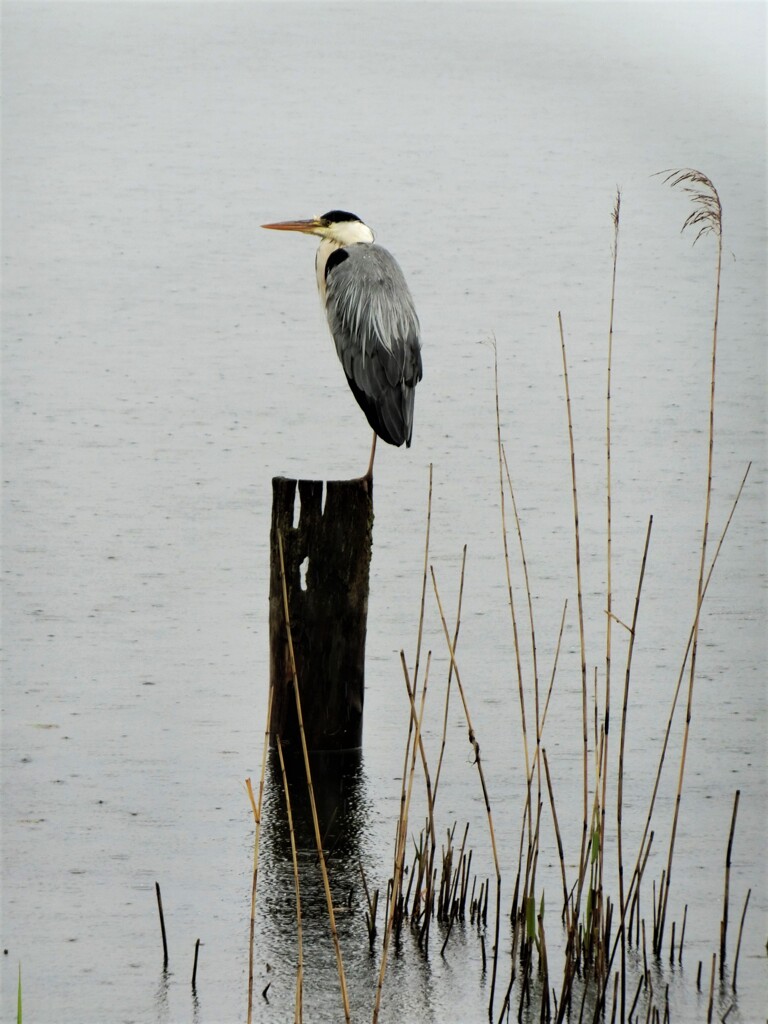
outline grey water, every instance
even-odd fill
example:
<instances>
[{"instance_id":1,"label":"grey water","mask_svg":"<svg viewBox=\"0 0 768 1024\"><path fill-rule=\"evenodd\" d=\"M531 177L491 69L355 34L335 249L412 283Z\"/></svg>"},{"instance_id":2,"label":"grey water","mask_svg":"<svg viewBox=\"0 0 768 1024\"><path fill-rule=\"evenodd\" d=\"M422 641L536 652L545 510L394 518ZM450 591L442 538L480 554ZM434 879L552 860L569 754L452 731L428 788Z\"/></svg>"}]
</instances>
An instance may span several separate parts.
<instances>
[{"instance_id":1,"label":"grey water","mask_svg":"<svg viewBox=\"0 0 768 1024\"><path fill-rule=\"evenodd\" d=\"M409 709L398 652L415 665L430 465L434 466L430 561L452 624L463 545L468 548L458 663L482 753L501 857L504 914L511 898L526 787L518 681L503 557L494 392L494 344L498 365L501 426L531 577L540 688L549 686L564 600L569 604L544 734L570 877L574 876L581 826L581 681L570 464L558 311L564 325L576 453L587 666L603 702L606 633L605 402L614 200L621 189L612 386L613 612L631 622L648 518L653 524L632 664L624 799L625 845L635 857L693 615L704 512L716 244L680 231L692 205L655 172L688 165L710 176L723 200L723 249L709 558L713 554L747 464L752 467L705 599L669 913L679 929L688 906L683 964L657 963L654 991L668 990L673 1022L705 1019L712 954L718 950L726 847L735 790L741 792L730 877L729 971L715 989L715 1018L748 1024L764 1019L766 1001L766 182L765 7L758 4L15 3L3 4L3 384L2 1015L14 1020L19 965L26 1021L230 1024L245 1019L254 823L243 780L259 778L268 680L268 545L272 476L344 478L364 472L370 433L341 374L315 293L312 242L261 231L259 224L346 207L360 215L401 262L422 320L424 366L412 449L378 448L363 754L347 782L330 867L354 1020L370 1019L379 960L368 952L359 864L382 896L391 870ZM491 988L477 931L467 924L424 958L408 935L390 958L381 1021L484 1022ZM293 879L277 778L267 774L256 914L255 1021L286 1021L293 1013L296 949ZM462 711L453 694L436 815L440 837L467 824L478 883L494 873L482 797ZM342 1020L338 978L310 840L301 844L306 1020ZM431 586L427 593L421 668L432 651L424 743L433 768L438 754L449 661ZM651 880L665 867L683 733L683 703L674 715L642 908L651 928ZM539 870L551 964L557 959L561 880L546 799ZM532 651L518 541L506 499L529 740L534 719ZM612 763L629 637L614 623L612 661ZM161 883L171 959L164 972L153 883ZM736 933L747 890L751 889L735 993L730 989ZM509 928L502 922L496 1012L509 978ZM418 786L409 831L423 827L423 786ZM189 987L196 939L202 940L195 992Z\"/></svg>"}]
</instances>

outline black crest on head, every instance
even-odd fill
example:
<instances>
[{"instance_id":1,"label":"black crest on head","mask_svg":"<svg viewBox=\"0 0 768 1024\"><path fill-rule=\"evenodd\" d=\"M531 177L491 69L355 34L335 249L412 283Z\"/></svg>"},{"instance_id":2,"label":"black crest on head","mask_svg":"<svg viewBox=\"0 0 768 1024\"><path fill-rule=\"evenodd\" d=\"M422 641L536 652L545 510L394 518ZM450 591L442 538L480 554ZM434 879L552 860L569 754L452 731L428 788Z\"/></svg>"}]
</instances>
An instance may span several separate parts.
<instances>
[{"instance_id":1,"label":"black crest on head","mask_svg":"<svg viewBox=\"0 0 768 1024\"><path fill-rule=\"evenodd\" d=\"M361 219L356 215L349 212L338 210L333 210L324 214L321 219L326 222L333 223L354 221L358 221Z\"/></svg>"}]
</instances>

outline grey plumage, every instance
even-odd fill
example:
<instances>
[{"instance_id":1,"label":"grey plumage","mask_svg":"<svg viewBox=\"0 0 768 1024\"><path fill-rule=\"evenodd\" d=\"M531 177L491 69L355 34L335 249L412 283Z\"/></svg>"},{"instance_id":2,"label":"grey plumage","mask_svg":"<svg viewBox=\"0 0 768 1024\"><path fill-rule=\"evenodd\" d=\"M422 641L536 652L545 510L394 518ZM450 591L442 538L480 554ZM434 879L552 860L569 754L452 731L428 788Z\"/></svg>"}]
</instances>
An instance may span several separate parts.
<instances>
[{"instance_id":1,"label":"grey plumage","mask_svg":"<svg viewBox=\"0 0 768 1024\"><path fill-rule=\"evenodd\" d=\"M351 389L375 433L365 479L372 479L377 436L390 444L410 446L413 430L414 390L422 375L419 323L411 295L399 266L388 251L374 244L373 231L354 214L340 210L333 210L321 216L305 220L284 221L263 225L267 229L313 234L321 239L315 263L318 288L338 354Z\"/></svg>"},{"instance_id":2,"label":"grey plumage","mask_svg":"<svg viewBox=\"0 0 768 1024\"><path fill-rule=\"evenodd\" d=\"M360 242L334 251L325 266L326 313L336 349L351 388L374 431L389 444L410 446L413 428L414 390L422 375L418 319L410 293L399 265L387 250L375 244Z\"/></svg>"}]
</instances>

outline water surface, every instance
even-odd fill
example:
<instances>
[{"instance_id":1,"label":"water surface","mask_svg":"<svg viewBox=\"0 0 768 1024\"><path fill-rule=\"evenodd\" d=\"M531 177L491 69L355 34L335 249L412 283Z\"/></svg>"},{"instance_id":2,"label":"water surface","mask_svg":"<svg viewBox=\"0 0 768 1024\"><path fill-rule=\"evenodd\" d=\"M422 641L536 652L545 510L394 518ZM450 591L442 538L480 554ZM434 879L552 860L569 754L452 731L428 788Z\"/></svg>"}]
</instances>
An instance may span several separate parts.
<instances>
[{"instance_id":1,"label":"water surface","mask_svg":"<svg viewBox=\"0 0 768 1024\"><path fill-rule=\"evenodd\" d=\"M364 471L369 432L344 381L315 296L312 243L259 231L260 223L345 207L359 213L403 264L422 320L425 365L411 450L380 449L377 459L364 753L349 793L347 846L331 862L335 889L352 907L340 924L355 1020L369 1017L377 962L368 956L358 862L382 890L390 873L408 709L398 652L415 659L429 465L434 465L431 559L447 610L455 608L462 545L469 545L459 657L494 808L508 906L525 791L520 709L501 543L491 338L497 343L502 426L532 580L540 677L549 681L564 599L570 604L545 738L572 872L581 824L581 691L570 474L557 311L565 324L577 456L588 668L603 680L605 653L605 383L614 191L622 192L613 371L613 609L630 621L648 517L655 517L633 662L625 802L626 842L636 849L694 608L706 473L715 244L679 234L690 205L653 173L686 164L709 173L723 197L724 245L711 544L718 538L748 461L753 468L705 603L670 915L688 914L684 968L665 972L675 1022L703 1019L694 972L718 947L725 850L734 791L742 789L731 880L731 949L747 888L753 889L731 1022L761 1020L766 995L765 518L765 9L756 5L434 5L13 3L4 5L4 425L3 928L3 1012L10 1020L21 962L26 1016L39 1022L232 1022L244 1019L253 824L243 781L259 774L266 702L268 541L272 475L344 479ZM382 1021L485 1021L489 986L476 933L466 927L424 965L409 940L390 965ZM268 783L255 959L259 1020L284 1021L292 1014L295 952L292 878L274 778ZM440 831L468 822L478 876L493 871L480 791L459 705L453 704L438 814ZM303 851L307 1020L339 1020L338 981L312 852ZM433 653L425 744L436 759L448 662L434 600L429 596L424 643ZM658 808L655 878L666 855L682 730L678 714ZM547 938L557 947L558 863L549 818L539 871L551 911ZM164 975L153 884L161 882L172 958ZM627 635L614 628L614 702L623 681ZM534 694L526 626L520 642L530 724ZM517 554L513 578L518 615L528 617ZM203 941L195 998L188 984L196 938ZM727 985L717 995L721 1015L733 1000Z\"/></svg>"}]
</instances>

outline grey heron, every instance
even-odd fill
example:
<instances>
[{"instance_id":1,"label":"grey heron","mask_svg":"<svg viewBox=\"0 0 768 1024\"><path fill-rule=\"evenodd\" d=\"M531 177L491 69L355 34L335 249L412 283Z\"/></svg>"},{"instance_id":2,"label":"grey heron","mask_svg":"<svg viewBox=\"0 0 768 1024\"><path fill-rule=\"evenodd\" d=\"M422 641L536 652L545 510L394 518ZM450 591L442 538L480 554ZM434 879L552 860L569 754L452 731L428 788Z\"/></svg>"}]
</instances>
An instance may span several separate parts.
<instances>
[{"instance_id":1,"label":"grey heron","mask_svg":"<svg viewBox=\"0 0 768 1024\"><path fill-rule=\"evenodd\" d=\"M318 289L338 355L353 393L375 433L366 478L371 478L377 435L389 444L410 446L413 428L414 390L422 375L419 323L412 297L398 263L387 250L374 243L374 233L355 214L335 209L319 217L262 225L267 229L299 232L315 235L321 239L315 262Z\"/></svg>"}]
</instances>

